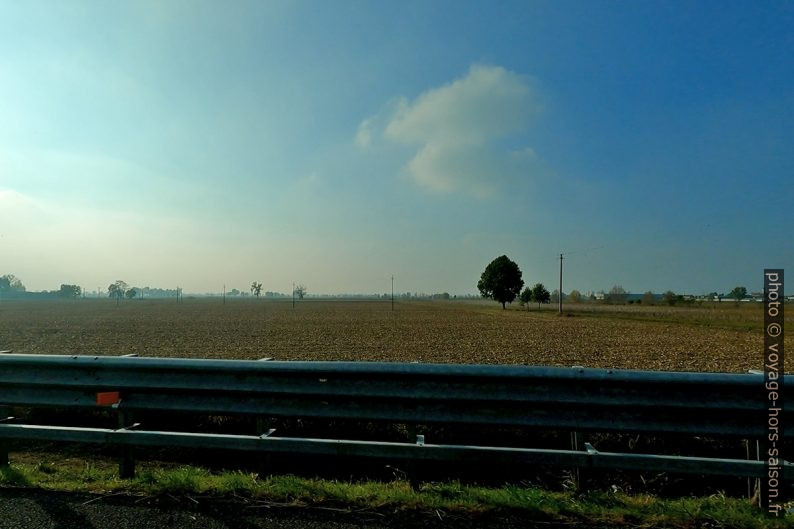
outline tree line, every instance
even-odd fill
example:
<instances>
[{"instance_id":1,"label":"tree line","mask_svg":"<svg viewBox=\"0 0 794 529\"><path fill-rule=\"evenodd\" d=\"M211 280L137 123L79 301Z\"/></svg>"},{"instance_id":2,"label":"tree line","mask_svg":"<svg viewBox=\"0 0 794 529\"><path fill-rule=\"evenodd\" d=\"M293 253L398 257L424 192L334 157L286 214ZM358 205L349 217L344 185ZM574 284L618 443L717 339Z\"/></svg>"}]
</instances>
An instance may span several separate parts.
<instances>
[{"instance_id":1,"label":"tree line","mask_svg":"<svg viewBox=\"0 0 794 529\"><path fill-rule=\"evenodd\" d=\"M629 295L621 285L615 285L606 293L584 295L575 289L566 295L555 290L550 293L541 282L525 289L522 273L517 264L504 255L491 261L482 274L477 286L482 297L493 299L505 305L514 301L518 298L521 305L529 307L530 303L544 304L557 301L560 295L569 302L578 303L584 301L602 301L606 303L617 304L633 303L651 305L659 302L670 305L689 303L693 300L669 290L660 295L647 291L639 299L628 299ZM9 299L76 299L86 294L80 286L71 284L61 284L58 290L35 292L28 292L21 279L12 274L0 275L0 298ZM119 300L123 298L132 299L139 297L177 297L181 295L181 288L167 289L144 287L131 287L124 281L118 280L108 286L108 297ZM709 300L721 301L725 299L732 299L738 302L748 296L748 289L743 286L736 286L727 295L711 292L704 297ZM445 292L440 294L424 295L405 293L395 295L400 298L452 299L450 295ZM258 298L262 293L262 283L254 281L251 285L249 294ZM307 292L305 285L299 284L294 288L293 295L299 299L303 299ZM234 296L245 296L249 293L233 288L225 295ZM288 297L288 295L269 291L264 293L265 297ZM385 300L390 294L382 294Z\"/></svg>"},{"instance_id":2,"label":"tree line","mask_svg":"<svg viewBox=\"0 0 794 529\"><path fill-rule=\"evenodd\" d=\"M482 297L494 300L502 304L503 309L518 298L521 305L529 307L530 302L535 302L540 306L553 300L558 301L560 296L570 302L579 303L588 299L592 301L600 300L606 303L617 304L633 303L651 305L659 301L672 306L681 303L689 302L688 298L669 290L659 296L649 291L645 292L640 299L629 299L629 293L620 285L613 286L608 293L601 292L600 297L592 293L586 297L577 290L572 290L567 296L555 289L551 294L542 283L537 283L532 287L523 288L524 284L521 271L517 264L505 255L496 258L487 265L478 282L477 287ZM736 286L728 296L738 302L747 296L747 289L743 286ZM721 301L724 296L713 292L707 295L708 299Z\"/></svg>"},{"instance_id":3,"label":"tree line","mask_svg":"<svg viewBox=\"0 0 794 529\"><path fill-rule=\"evenodd\" d=\"M522 306L528 306L532 302L540 304L550 303L551 295L542 283L537 283L532 287L522 288L524 284L521 271L517 264L506 256L502 255L487 265L478 282L477 287L483 297L492 299L502 304L504 310L507 303L511 303L518 297Z\"/></svg>"},{"instance_id":4,"label":"tree line","mask_svg":"<svg viewBox=\"0 0 794 529\"><path fill-rule=\"evenodd\" d=\"M80 297L82 293L81 287L76 285L62 284L58 290L35 292L28 292L21 279L12 274L6 274L0 277L0 297L5 298L26 298L51 299L55 298L74 299Z\"/></svg>"}]
</instances>

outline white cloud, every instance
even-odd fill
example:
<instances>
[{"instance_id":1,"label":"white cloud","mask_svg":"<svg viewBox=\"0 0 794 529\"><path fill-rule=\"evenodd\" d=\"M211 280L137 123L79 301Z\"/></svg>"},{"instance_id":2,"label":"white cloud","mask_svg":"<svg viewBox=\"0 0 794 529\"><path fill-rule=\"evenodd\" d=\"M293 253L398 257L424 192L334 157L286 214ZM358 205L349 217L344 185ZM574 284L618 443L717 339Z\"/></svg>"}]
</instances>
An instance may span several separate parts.
<instances>
[{"instance_id":1,"label":"white cloud","mask_svg":"<svg viewBox=\"0 0 794 529\"><path fill-rule=\"evenodd\" d=\"M429 142L425 144L408 164L407 168L417 184L430 191L446 193L457 191L463 191L477 198L485 198L491 195L495 187L505 178L505 174L512 171L506 160L492 150L481 148L475 148L462 144Z\"/></svg>"},{"instance_id":2,"label":"white cloud","mask_svg":"<svg viewBox=\"0 0 794 529\"><path fill-rule=\"evenodd\" d=\"M419 146L415 155L406 165L406 169L416 184L430 191L442 193L461 192L480 198L490 195L504 182L528 174L537 158L530 147L515 151L501 148L496 144L498 140L515 136L526 129L533 115L539 107L528 79L498 66L473 65L465 76L439 87L428 90L412 101L403 98L391 104L387 116L377 115L361 121L356 136L356 144L363 148L369 146L376 132L375 123L383 122L382 137L396 143Z\"/></svg>"},{"instance_id":3,"label":"white cloud","mask_svg":"<svg viewBox=\"0 0 794 529\"><path fill-rule=\"evenodd\" d=\"M366 148L370 146L371 142L371 137L372 133L371 128L371 119L366 119L361 122L358 128L355 138L355 144L362 148Z\"/></svg>"},{"instance_id":4,"label":"white cloud","mask_svg":"<svg viewBox=\"0 0 794 529\"><path fill-rule=\"evenodd\" d=\"M526 79L501 67L476 65L471 67L467 75L443 86L429 90L421 95L412 103L404 102L386 127L385 135L394 140L408 143L425 141L480 144L524 128L535 107L529 85Z\"/></svg>"}]
</instances>

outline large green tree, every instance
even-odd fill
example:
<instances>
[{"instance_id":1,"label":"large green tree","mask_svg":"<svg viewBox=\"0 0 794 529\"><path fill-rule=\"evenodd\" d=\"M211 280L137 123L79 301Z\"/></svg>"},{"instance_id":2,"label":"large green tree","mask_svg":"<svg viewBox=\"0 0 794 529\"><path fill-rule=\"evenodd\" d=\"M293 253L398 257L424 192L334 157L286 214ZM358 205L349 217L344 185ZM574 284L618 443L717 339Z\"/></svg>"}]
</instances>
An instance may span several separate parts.
<instances>
[{"instance_id":1,"label":"large green tree","mask_svg":"<svg viewBox=\"0 0 794 529\"><path fill-rule=\"evenodd\" d=\"M306 285L300 284L295 287L294 294L298 299L303 300L306 294L307 290L305 286Z\"/></svg>"},{"instance_id":2,"label":"large green tree","mask_svg":"<svg viewBox=\"0 0 794 529\"><path fill-rule=\"evenodd\" d=\"M25 292L26 289L21 280L12 274L7 274L0 277L0 292Z\"/></svg>"},{"instance_id":3,"label":"large green tree","mask_svg":"<svg viewBox=\"0 0 794 529\"><path fill-rule=\"evenodd\" d=\"M538 283L533 286L532 291L532 297L533 301L537 302L539 308L542 303L549 303L550 299L550 294L543 284Z\"/></svg>"},{"instance_id":4,"label":"large green tree","mask_svg":"<svg viewBox=\"0 0 794 529\"><path fill-rule=\"evenodd\" d=\"M81 294L81 287L76 285L62 284L58 293L59 297L69 299L74 299L78 298Z\"/></svg>"},{"instance_id":5,"label":"large green tree","mask_svg":"<svg viewBox=\"0 0 794 529\"><path fill-rule=\"evenodd\" d=\"M526 305L528 311L529 309L529 305L532 300L532 292L529 287L525 287L520 294L519 298L521 305Z\"/></svg>"},{"instance_id":6,"label":"large green tree","mask_svg":"<svg viewBox=\"0 0 794 529\"><path fill-rule=\"evenodd\" d=\"M524 284L521 271L516 263L509 259L505 254L493 260L485 269L477 285L478 289L483 297L492 299L502 304L504 310L506 304L514 301L519 294Z\"/></svg>"},{"instance_id":7,"label":"large green tree","mask_svg":"<svg viewBox=\"0 0 794 529\"><path fill-rule=\"evenodd\" d=\"M128 287L127 283L121 280L118 280L112 284L108 288L108 294L110 298L114 298L118 301L124 296L126 292Z\"/></svg>"},{"instance_id":8,"label":"large green tree","mask_svg":"<svg viewBox=\"0 0 794 529\"><path fill-rule=\"evenodd\" d=\"M737 286L730 292L730 296L734 298L737 302L746 297L747 295L747 291L746 287L742 286Z\"/></svg>"}]
</instances>

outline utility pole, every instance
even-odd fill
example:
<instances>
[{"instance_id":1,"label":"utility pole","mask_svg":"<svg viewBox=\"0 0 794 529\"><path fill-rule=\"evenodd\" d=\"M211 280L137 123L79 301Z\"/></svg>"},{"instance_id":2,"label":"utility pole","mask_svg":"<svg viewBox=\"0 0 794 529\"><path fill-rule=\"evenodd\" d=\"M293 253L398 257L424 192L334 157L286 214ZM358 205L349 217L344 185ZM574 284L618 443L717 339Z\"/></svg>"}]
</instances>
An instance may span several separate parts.
<instances>
[{"instance_id":1,"label":"utility pole","mask_svg":"<svg viewBox=\"0 0 794 529\"><path fill-rule=\"evenodd\" d=\"M392 274L391 281L391 309L393 312L394 308L394 277Z\"/></svg>"},{"instance_id":2,"label":"utility pole","mask_svg":"<svg viewBox=\"0 0 794 529\"><path fill-rule=\"evenodd\" d=\"M223 286L223 304L225 305L226 296L226 292L225 283Z\"/></svg>"},{"instance_id":3,"label":"utility pole","mask_svg":"<svg viewBox=\"0 0 794 529\"><path fill-rule=\"evenodd\" d=\"M562 315L562 287L563 259L563 255L561 252L560 257L560 277L559 281L558 300L558 313Z\"/></svg>"},{"instance_id":4,"label":"utility pole","mask_svg":"<svg viewBox=\"0 0 794 529\"><path fill-rule=\"evenodd\" d=\"M292 307L294 310L295 306L295 284L293 281L292 286Z\"/></svg>"}]
</instances>

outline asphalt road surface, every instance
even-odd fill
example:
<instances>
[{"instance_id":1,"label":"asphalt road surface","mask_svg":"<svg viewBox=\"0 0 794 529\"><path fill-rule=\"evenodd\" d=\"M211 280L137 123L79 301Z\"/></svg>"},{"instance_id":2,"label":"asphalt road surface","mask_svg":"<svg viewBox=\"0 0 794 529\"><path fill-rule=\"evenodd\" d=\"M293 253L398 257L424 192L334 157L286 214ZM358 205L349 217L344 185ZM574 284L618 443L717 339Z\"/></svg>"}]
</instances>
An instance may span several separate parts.
<instances>
[{"instance_id":1,"label":"asphalt road surface","mask_svg":"<svg viewBox=\"0 0 794 529\"><path fill-rule=\"evenodd\" d=\"M238 529L359 529L432 528L540 529L570 529L571 524L535 523L530 519L510 517L469 518L440 513L387 514L371 512L351 512L329 509L277 506L243 500L178 497L170 496L153 498L122 495L108 495L78 494L25 489L0 489L0 529Z\"/></svg>"}]
</instances>

